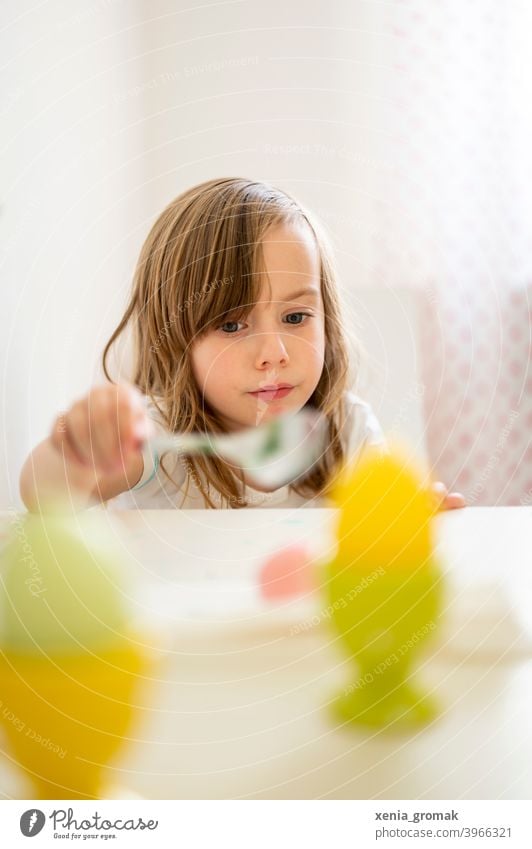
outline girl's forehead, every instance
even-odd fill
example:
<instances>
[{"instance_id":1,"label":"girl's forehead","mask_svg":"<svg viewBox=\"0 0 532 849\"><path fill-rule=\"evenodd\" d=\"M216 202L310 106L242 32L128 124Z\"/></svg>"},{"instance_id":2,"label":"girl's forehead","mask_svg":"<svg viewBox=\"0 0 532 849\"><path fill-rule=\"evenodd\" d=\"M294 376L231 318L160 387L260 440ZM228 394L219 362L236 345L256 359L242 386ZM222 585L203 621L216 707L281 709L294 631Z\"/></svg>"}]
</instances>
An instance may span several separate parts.
<instances>
[{"instance_id":1,"label":"girl's forehead","mask_svg":"<svg viewBox=\"0 0 532 849\"><path fill-rule=\"evenodd\" d=\"M262 262L267 273L280 272L298 274L319 275L320 259L319 251L316 239L309 226L304 222L296 222L276 225L267 230L261 242Z\"/></svg>"},{"instance_id":2,"label":"girl's forehead","mask_svg":"<svg viewBox=\"0 0 532 849\"><path fill-rule=\"evenodd\" d=\"M317 305L321 299L321 289L319 275L317 279L299 275L291 277L278 275L268 275L262 282L257 294L256 303L285 302L303 302L309 305Z\"/></svg>"},{"instance_id":3,"label":"girl's forehead","mask_svg":"<svg viewBox=\"0 0 532 849\"><path fill-rule=\"evenodd\" d=\"M313 233L305 222L300 223L279 225L267 231L261 243L261 259L257 282L261 301L272 297L277 300L282 299L292 299L297 292L306 292L309 297L314 289L314 295L320 296L320 276L321 264L319 250ZM273 295L268 294L273 289Z\"/></svg>"},{"instance_id":4,"label":"girl's forehead","mask_svg":"<svg viewBox=\"0 0 532 849\"><path fill-rule=\"evenodd\" d=\"M201 302L195 306L194 315L200 326L213 325L222 315L235 320L241 320L254 309L262 310L272 303L290 303L322 309L321 255L313 232L305 221L290 224L277 224L267 229L256 245L256 251L253 260L230 274L231 285L213 289L201 308Z\"/></svg>"}]
</instances>

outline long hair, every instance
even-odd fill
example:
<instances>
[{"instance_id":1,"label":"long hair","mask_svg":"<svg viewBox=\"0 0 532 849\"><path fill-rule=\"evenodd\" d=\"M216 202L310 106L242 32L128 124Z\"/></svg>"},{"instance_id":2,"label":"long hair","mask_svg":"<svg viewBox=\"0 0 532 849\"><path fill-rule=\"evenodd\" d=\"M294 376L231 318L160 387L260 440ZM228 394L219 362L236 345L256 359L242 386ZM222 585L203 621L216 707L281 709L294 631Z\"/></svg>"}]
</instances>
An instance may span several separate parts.
<instances>
[{"instance_id":1,"label":"long hair","mask_svg":"<svg viewBox=\"0 0 532 849\"><path fill-rule=\"evenodd\" d=\"M169 431L219 433L225 430L215 410L205 403L194 378L190 354L193 341L218 323L225 312L242 319L257 301L262 257L261 241L269 227L304 220L312 231L319 252L321 286L324 314L325 348L323 371L309 403L323 412L327 420L327 440L319 461L305 477L290 486L305 498L324 494L345 458L346 438L344 427L346 416L344 394L351 381L349 352L342 322L339 295L330 249L319 226L295 199L271 185L242 178L223 178L206 181L182 193L168 205L155 222L143 246L135 272L131 296L124 315L103 351L103 370L108 380L107 360L111 347L126 328L133 330L133 384L152 401ZM209 494L212 486L230 507L248 506L242 495L243 476L238 476L218 457L186 457L187 485L194 480L208 507L216 507ZM161 458L161 467L168 479L172 478Z\"/></svg>"}]
</instances>

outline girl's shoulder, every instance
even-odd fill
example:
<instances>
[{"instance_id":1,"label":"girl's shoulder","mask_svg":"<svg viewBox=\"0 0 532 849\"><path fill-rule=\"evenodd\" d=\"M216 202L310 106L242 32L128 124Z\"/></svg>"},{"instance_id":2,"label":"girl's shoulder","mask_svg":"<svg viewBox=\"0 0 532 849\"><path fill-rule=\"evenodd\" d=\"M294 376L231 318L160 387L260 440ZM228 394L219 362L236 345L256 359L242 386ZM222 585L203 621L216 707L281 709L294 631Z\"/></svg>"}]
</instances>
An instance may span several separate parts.
<instances>
[{"instance_id":1,"label":"girl's shoulder","mask_svg":"<svg viewBox=\"0 0 532 849\"><path fill-rule=\"evenodd\" d=\"M351 390L347 390L344 396L345 407L346 411L345 431L347 458L352 457L365 447L372 446L386 450L386 440L381 426L370 404Z\"/></svg>"}]
</instances>

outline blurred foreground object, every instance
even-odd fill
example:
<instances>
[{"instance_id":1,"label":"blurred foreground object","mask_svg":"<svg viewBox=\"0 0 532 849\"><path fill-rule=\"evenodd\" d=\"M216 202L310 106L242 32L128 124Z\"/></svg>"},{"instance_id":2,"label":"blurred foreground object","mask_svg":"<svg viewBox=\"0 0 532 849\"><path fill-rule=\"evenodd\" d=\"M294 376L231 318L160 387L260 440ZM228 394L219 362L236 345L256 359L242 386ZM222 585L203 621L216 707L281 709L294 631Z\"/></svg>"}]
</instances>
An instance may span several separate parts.
<instances>
[{"instance_id":1,"label":"blurred foreground object","mask_svg":"<svg viewBox=\"0 0 532 849\"><path fill-rule=\"evenodd\" d=\"M353 662L355 678L333 704L336 719L374 727L399 729L424 723L434 718L438 711L431 698L420 689L412 676L411 670L419 647L436 628L442 601L442 574L433 552L432 525L435 507L430 491L423 486L421 473L395 448L386 456L369 451L355 467L348 467L339 474L331 493L334 504L340 510L337 529L338 547L335 557L325 567L323 586L332 614L332 621Z\"/></svg>"},{"instance_id":2,"label":"blurred foreground object","mask_svg":"<svg viewBox=\"0 0 532 849\"><path fill-rule=\"evenodd\" d=\"M134 571L127 572L128 560L99 517L87 514L55 515L46 514L22 516L12 528L0 560L0 687L3 703L2 720L15 760L33 783L38 798L101 798L106 791L103 778L105 768L127 737L134 715L136 691L150 670L153 660L133 627L126 599L126 588L132 583Z\"/></svg>"}]
</instances>

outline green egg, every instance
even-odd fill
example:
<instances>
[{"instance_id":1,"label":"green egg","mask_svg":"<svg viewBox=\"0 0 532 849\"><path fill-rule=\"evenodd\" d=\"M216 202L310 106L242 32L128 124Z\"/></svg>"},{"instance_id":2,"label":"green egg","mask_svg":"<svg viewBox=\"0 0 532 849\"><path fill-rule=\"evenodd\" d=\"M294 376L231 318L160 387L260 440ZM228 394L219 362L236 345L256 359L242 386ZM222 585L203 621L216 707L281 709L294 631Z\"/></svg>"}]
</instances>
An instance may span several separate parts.
<instances>
[{"instance_id":1,"label":"green egg","mask_svg":"<svg viewBox=\"0 0 532 849\"><path fill-rule=\"evenodd\" d=\"M128 578L127 557L100 517L85 513L64 515L22 514L13 520L6 545L0 555L0 645L3 649L28 653L50 652L71 653L93 651L118 645L126 639L129 618L127 596Z\"/></svg>"}]
</instances>

